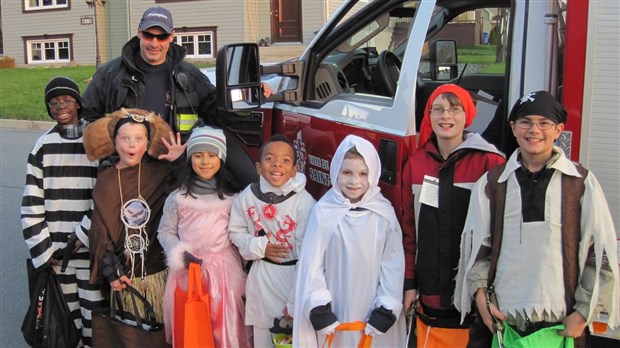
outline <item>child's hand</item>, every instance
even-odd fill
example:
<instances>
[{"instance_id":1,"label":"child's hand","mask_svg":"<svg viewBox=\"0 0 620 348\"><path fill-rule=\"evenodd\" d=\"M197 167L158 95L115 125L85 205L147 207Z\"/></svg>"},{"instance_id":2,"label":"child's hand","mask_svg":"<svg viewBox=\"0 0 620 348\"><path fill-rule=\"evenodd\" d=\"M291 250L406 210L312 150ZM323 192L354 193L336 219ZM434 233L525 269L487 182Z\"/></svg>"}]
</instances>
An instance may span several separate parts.
<instances>
[{"instance_id":1,"label":"child's hand","mask_svg":"<svg viewBox=\"0 0 620 348\"><path fill-rule=\"evenodd\" d=\"M289 254L289 250L287 246L274 243L268 242L265 249L265 256L273 261L278 262L283 262Z\"/></svg>"},{"instance_id":2,"label":"child's hand","mask_svg":"<svg viewBox=\"0 0 620 348\"><path fill-rule=\"evenodd\" d=\"M189 268L190 263L196 263L200 265L202 265L203 260L199 258L187 251L184 251L183 256L183 260L185 268Z\"/></svg>"},{"instance_id":3,"label":"child's hand","mask_svg":"<svg viewBox=\"0 0 620 348\"><path fill-rule=\"evenodd\" d=\"M118 279L110 283L110 285L113 291L120 291L126 288L126 285L132 285L132 282L125 274Z\"/></svg>"},{"instance_id":4,"label":"child's hand","mask_svg":"<svg viewBox=\"0 0 620 348\"><path fill-rule=\"evenodd\" d=\"M168 150L168 154L163 154L158 157L159 160L168 160L169 162L173 162L182 155L185 151L187 144L181 144L181 136L178 131L176 135L176 141L173 134L174 133L169 132L170 143L163 137L161 138L163 143Z\"/></svg>"},{"instance_id":5,"label":"child's hand","mask_svg":"<svg viewBox=\"0 0 620 348\"><path fill-rule=\"evenodd\" d=\"M285 319L288 320L292 320L293 316L289 314L287 306L285 306L282 312L282 315L283 313Z\"/></svg>"},{"instance_id":6,"label":"child's hand","mask_svg":"<svg viewBox=\"0 0 620 348\"><path fill-rule=\"evenodd\" d=\"M505 320L505 315L498 310L494 304L490 304L491 314L487 308L486 297L486 292L484 288L480 288L476 290L475 297L476 303L479 313L480 313L484 323L491 332L495 334L496 330L494 321L494 317L495 318L501 321Z\"/></svg>"},{"instance_id":7,"label":"child's hand","mask_svg":"<svg viewBox=\"0 0 620 348\"><path fill-rule=\"evenodd\" d=\"M403 297L403 310L408 311L415 302L417 297L417 290L415 289L405 290Z\"/></svg>"},{"instance_id":8,"label":"child's hand","mask_svg":"<svg viewBox=\"0 0 620 348\"><path fill-rule=\"evenodd\" d=\"M586 321L579 311L575 311L568 316L561 322L565 325L565 329L558 332L559 335L567 337L571 337L576 338L581 336L586 326Z\"/></svg>"}]
</instances>

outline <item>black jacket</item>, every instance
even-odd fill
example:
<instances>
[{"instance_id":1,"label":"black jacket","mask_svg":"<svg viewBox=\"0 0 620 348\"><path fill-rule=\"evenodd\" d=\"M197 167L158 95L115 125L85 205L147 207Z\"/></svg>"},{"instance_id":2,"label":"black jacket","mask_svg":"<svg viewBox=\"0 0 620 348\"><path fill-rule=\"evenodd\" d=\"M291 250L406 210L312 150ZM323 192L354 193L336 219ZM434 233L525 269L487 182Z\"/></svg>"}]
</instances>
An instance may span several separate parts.
<instances>
[{"instance_id":1,"label":"black jacket","mask_svg":"<svg viewBox=\"0 0 620 348\"><path fill-rule=\"evenodd\" d=\"M135 64L135 57L139 51L139 37L134 37L123 46L122 55L105 64L98 69L83 94L83 106L82 115L86 121L93 121L122 107L131 108L140 107L143 102L145 90L144 75ZM208 78L198 68L184 60L186 49L171 42L166 59L172 63L172 75L170 80L172 85L170 89L172 96L171 109L167 120L174 132L178 131L177 114L197 114L201 120L194 125L194 127L205 124L220 125L215 95L215 88Z\"/></svg>"}]
</instances>

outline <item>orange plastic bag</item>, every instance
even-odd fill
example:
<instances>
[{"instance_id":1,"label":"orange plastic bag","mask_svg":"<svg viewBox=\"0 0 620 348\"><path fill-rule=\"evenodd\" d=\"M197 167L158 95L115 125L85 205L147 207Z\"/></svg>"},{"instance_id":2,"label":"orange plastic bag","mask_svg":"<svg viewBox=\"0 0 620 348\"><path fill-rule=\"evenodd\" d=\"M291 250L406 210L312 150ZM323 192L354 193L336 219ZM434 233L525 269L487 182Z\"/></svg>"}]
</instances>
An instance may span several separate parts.
<instances>
[{"instance_id":1,"label":"orange plastic bag","mask_svg":"<svg viewBox=\"0 0 620 348\"><path fill-rule=\"evenodd\" d=\"M427 326L419 317L416 317L417 333L417 347L422 348L427 347L466 347L469 339L469 329L465 328L460 329L454 328L444 328Z\"/></svg>"},{"instance_id":2,"label":"orange plastic bag","mask_svg":"<svg viewBox=\"0 0 620 348\"><path fill-rule=\"evenodd\" d=\"M184 291L177 287L175 293L174 334L173 332L174 347L199 347L214 348L214 344L210 316L210 309L208 293L203 292L200 265L196 263L190 263L188 274L188 292Z\"/></svg>"}]
</instances>

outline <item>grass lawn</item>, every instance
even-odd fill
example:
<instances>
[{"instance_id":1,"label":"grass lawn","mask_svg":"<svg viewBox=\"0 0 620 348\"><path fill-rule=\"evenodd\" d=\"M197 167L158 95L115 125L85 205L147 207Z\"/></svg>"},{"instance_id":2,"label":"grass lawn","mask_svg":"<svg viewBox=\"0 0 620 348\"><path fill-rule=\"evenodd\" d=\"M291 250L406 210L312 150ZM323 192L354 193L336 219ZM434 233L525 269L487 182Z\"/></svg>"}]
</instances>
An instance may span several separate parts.
<instances>
[{"instance_id":1,"label":"grass lawn","mask_svg":"<svg viewBox=\"0 0 620 348\"><path fill-rule=\"evenodd\" d=\"M460 48L458 50L458 54L457 58L459 63L478 64L483 66L479 72L486 74L503 74L505 70L505 62L497 63L495 58L496 52L496 45L477 45L479 46Z\"/></svg>"},{"instance_id":2,"label":"grass lawn","mask_svg":"<svg viewBox=\"0 0 620 348\"><path fill-rule=\"evenodd\" d=\"M77 82L82 94L88 82L96 70L94 65L92 66L58 67L18 68L8 68L0 69L0 119L12 119L46 121L51 121L46 109L44 102L44 89L49 80L57 76L65 76L71 78ZM195 63L200 68L214 66L214 61Z\"/></svg>"},{"instance_id":3,"label":"grass lawn","mask_svg":"<svg viewBox=\"0 0 620 348\"><path fill-rule=\"evenodd\" d=\"M82 92L95 70L95 66L79 66L75 67L49 68L10 68L0 69L0 118L5 119L40 120L47 121L52 121L47 113L44 101L44 88L48 81L57 76L65 76L71 78L77 82Z\"/></svg>"}]
</instances>

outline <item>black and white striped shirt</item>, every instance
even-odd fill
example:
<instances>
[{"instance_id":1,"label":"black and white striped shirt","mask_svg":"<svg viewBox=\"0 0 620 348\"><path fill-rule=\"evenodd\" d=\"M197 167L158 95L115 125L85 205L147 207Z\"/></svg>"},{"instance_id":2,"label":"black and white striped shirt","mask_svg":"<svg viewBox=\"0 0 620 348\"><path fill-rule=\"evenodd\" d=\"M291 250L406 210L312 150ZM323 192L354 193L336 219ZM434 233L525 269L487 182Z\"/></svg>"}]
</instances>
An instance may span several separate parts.
<instances>
[{"instance_id":1,"label":"black and white striped shirt","mask_svg":"<svg viewBox=\"0 0 620 348\"><path fill-rule=\"evenodd\" d=\"M62 136L58 127L55 126L38 139L28 157L26 172L26 180L21 209L21 220L24 237L34 265L38 269L48 262L54 251L64 248L68 236L73 233L84 217L88 215L92 208L91 193L96 181L98 162L87 159L81 137L74 139L69 139ZM70 262L69 266L81 268L89 268L88 248L82 247ZM77 235L83 243L88 246L87 236L82 233Z\"/></svg>"}]
</instances>

